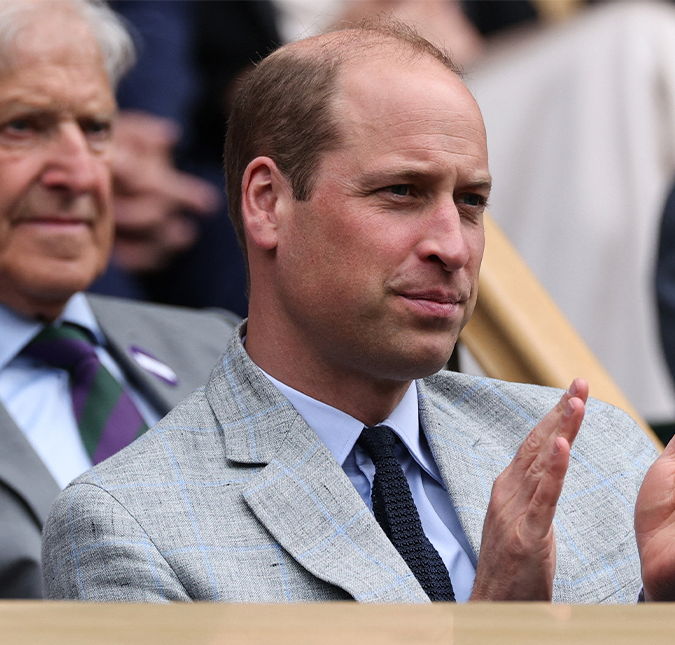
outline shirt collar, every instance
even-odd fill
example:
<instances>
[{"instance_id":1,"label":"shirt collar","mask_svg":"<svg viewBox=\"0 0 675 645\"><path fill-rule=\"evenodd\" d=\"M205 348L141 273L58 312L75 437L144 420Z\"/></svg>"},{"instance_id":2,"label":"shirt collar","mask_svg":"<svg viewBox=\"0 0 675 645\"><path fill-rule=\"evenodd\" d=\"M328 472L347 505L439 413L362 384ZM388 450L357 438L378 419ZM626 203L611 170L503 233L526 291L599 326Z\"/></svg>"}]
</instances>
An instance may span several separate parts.
<instances>
[{"instance_id":1,"label":"shirt collar","mask_svg":"<svg viewBox=\"0 0 675 645\"><path fill-rule=\"evenodd\" d=\"M45 325L37 320L23 316L6 306L0 303L0 328L2 332L0 336L0 370L4 368ZM72 296L67 303L61 315L54 323L58 325L65 321L77 324L91 331L99 343L103 344L104 338L84 294L80 292Z\"/></svg>"},{"instance_id":2,"label":"shirt collar","mask_svg":"<svg viewBox=\"0 0 675 645\"><path fill-rule=\"evenodd\" d=\"M343 466L347 457L352 450L365 425L346 413L304 394L279 381L263 371L264 375L272 382L291 403L307 423L316 433L332 454L338 463ZM388 418L381 423L390 427L400 438L419 465L440 482L440 475L427 444L421 440L420 432L417 387L413 380L401 401Z\"/></svg>"},{"instance_id":3,"label":"shirt collar","mask_svg":"<svg viewBox=\"0 0 675 645\"><path fill-rule=\"evenodd\" d=\"M345 459L354 446L363 428L364 424L346 413L302 393L281 382L263 371L263 373L280 391L291 403L307 423L317 434L341 466Z\"/></svg>"}]
</instances>

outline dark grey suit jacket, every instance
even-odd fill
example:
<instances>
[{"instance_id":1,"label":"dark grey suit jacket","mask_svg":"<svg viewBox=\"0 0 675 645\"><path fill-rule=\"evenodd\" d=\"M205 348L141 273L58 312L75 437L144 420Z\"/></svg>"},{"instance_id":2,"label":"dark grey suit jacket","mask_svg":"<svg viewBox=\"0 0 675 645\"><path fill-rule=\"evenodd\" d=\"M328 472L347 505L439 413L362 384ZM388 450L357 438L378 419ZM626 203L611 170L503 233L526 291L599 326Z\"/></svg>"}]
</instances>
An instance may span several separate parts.
<instances>
[{"instance_id":1,"label":"dark grey suit jacket","mask_svg":"<svg viewBox=\"0 0 675 645\"><path fill-rule=\"evenodd\" d=\"M109 343L107 348L130 380L162 416L194 390L204 384L223 350L238 319L227 311L197 311L160 305L154 305L101 296L88 296L88 300ZM0 403L0 598L42 598L42 577L40 567L41 531L50 508L60 489L42 461L4 407ZM130 346L138 346L172 368L178 376L178 383L173 386L141 368L129 353Z\"/></svg>"}]
</instances>

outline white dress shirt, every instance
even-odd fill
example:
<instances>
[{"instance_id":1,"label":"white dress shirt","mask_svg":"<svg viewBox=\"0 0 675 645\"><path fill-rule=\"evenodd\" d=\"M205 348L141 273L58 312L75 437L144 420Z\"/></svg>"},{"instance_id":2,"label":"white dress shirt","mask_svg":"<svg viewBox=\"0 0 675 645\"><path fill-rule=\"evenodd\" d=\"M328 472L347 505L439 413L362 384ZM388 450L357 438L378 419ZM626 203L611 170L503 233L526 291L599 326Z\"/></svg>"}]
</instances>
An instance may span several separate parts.
<instances>
[{"instance_id":1,"label":"white dress shirt","mask_svg":"<svg viewBox=\"0 0 675 645\"><path fill-rule=\"evenodd\" d=\"M17 355L45 325L38 321L24 317L0 304L0 400L40 457L58 484L63 488L74 478L93 466L81 440L71 401L68 372L62 369L46 366L37 360ZM105 339L83 294L79 292L70 299L56 324L66 321L75 323L91 331L99 344L96 348L99 359L117 380L126 388L147 424L151 426L159 420L159 414L127 381L121 369L104 348Z\"/></svg>"},{"instance_id":2,"label":"white dress shirt","mask_svg":"<svg viewBox=\"0 0 675 645\"><path fill-rule=\"evenodd\" d=\"M402 441L405 447L397 443L397 455L407 479L426 535L439 553L449 571L457 602L466 602L470 596L475 578L476 557L469 545L454 508L451 498L443 486L441 477L426 440L420 430L417 393L416 385L413 381L401 402L387 419L380 424L390 427ZM322 440L349 477L365 503L372 511L371 492L375 469L369 457L356 443L364 426L360 421L341 411L306 395L265 374L268 379L275 385Z\"/></svg>"}]
</instances>

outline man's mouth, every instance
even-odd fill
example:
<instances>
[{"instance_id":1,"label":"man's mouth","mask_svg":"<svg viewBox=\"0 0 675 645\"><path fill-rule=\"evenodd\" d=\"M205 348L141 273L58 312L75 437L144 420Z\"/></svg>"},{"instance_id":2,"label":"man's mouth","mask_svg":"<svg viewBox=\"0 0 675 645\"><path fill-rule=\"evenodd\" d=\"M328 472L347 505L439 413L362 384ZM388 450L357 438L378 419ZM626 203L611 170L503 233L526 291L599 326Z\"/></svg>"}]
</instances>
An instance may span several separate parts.
<instances>
[{"instance_id":1,"label":"man's mouth","mask_svg":"<svg viewBox=\"0 0 675 645\"><path fill-rule=\"evenodd\" d=\"M467 300L468 296L456 291L448 291L436 289L430 290L419 290L405 291L400 294L401 296L411 300L427 301L441 305L454 305L461 304Z\"/></svg>"},{"instance_id":2,"label":"man's mouth","mask_svg":"<svg viewBox=\"0 0 675 645\"><path fill-rule=\"evenodd\" d=\"M94 219L92 216L66 215L31 215L33 216L24 217L15 222L17 224L35 225L58 226L67 227L67 226L90 225Z\"/></svg>"},{"instance_id":3,"label":"man's mouth","mask_svg":"<svg viewBox=\"0 0 675 645\"><path fill-rule=\"evenodd\" d=\"M439 289L431 289L429 290L416 290L404 291L399 294L418 315L423 317L438 318L455 318L461 310L469 297L460 291L450 291Z\"/></svg>"}]
</instances>

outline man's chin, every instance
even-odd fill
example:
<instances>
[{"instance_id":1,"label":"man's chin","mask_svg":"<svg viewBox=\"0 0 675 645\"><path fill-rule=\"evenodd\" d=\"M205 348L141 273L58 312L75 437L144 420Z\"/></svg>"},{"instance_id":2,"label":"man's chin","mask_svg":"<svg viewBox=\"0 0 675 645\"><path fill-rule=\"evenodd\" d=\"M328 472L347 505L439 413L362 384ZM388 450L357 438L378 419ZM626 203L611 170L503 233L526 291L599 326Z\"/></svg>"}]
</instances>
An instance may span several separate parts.
<instances>
[{"instance_id":1,"label":"man's chin","mask_svg":"<svg viewBox=\"0 0 675 645\"><path fill-rule=\"evenodd\" d=\"M11 289L7 283L8 288L0 291L0 301L16 311L27 317L50 321L55 319L59 316L69 299L77 292L86 290L92 283L95 275L93 271L62 273L46 271L39 276L34 275L13 283Z\"/></svg>"},{"instance_id":2,"label":"man's chin","mask_svg":"<svg viewBox=\"0 0 675 645\"><path fill-rule=\"evenodd\" d=\"M446 348L432 352L423 352L419 351L414 353L408 352L398 356L398 360L392 361L390 372L390 377L394 380L402 380L409 381L428 377L440 371L446 367L452 353L454 347L454 343L451 348Z\"/></svg>"},{"instance_id":3,"label":"man's chin","mask_svg":"<svg viewBox=\"0 0 675 645\"><path fill-rule=\"evenodd\" d=\"M49 294L49 297L37 297L31 294L21 294L17 296L14 294L3 294L0 294L0 302L24 317L30 319L35 319L47 322L52 322L61 314L68 300L72 295Z\"/></svg>"}]
</instances>

